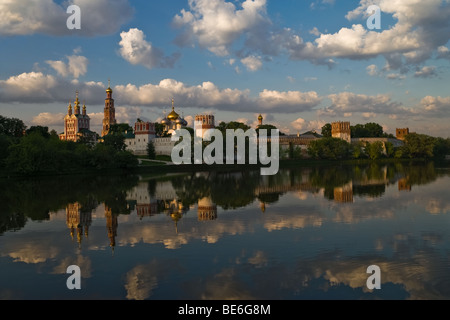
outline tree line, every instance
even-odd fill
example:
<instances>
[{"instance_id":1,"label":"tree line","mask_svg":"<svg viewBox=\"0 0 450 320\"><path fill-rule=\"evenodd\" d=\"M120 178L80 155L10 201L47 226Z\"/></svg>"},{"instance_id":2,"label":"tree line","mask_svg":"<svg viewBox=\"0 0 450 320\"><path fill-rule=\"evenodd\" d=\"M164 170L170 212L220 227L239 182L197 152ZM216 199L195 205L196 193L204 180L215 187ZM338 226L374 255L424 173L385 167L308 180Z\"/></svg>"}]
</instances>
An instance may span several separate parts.
<instances>
[{"instance_id":1,"label":"tree line","mask_svg":"<svg viewBox=\"0 0 450 320\"><path fill-rule=\"evenodd\" d=\"M92 144L90 140L82 137L79 142L61 141L55 130L49 131L48 127L35 126L28 129L21 119L0 117L0 168L9 173L23 175L48 174L77 173L83 170L121 169L137 167L139 162L134 155L126 150L124 137L121 133L123 129L119 124L100 143Z\"/></svg>"},{"instance_id":2,"label":"tree line","mask_svg":"<svg viewBox=\"0 0 450 320\"><path fill-rule=\"evenodd\" d=\"M313 158L318 159L335 160L358 159L369 159L376 160L382 158L411 159L442 159L450 154L450 138L433 137L428 135L413 133L406 136L404 141L404 145L400 147L396 147L390 142L384 143L380 141L372 143L360 142L357 144L352 144L342 140L331 137L331 124L327 124L322 129L322 133L324 138L311 142L308 148L308 154ZM371 123L364 125L351 126L352 138L394 138L393 136L383 132L383 128L378 124Z\"/></svg>"}]
</instances>

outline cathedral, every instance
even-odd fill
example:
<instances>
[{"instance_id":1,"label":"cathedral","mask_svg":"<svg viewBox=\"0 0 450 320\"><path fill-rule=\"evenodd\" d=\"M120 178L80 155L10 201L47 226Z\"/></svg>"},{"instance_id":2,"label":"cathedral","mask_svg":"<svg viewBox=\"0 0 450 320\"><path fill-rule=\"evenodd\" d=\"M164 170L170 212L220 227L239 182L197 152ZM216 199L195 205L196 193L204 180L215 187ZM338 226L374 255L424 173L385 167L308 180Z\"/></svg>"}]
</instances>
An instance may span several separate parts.
<instances>
[{"instance_id":1,"label":"cathedral","mask_svg":"<svg viewBox=\"0 0 450 320\"><path fill-rule=\"evenodd\" d=\"M91 139L96 140L96 134L90 130L90 118L87 114L86 106L84 103L81 111L80 107L80 103L78 95L78 92L76 92L76 98L74 108L69 101L68 112L64 119L64 132L59 136L60 140L77 142L84 137Z\"/></svg>"},{"instance_id":2,"label":"cathedral","mask_svg":"<svg viewBox=\"0 0 450 320\"><path fill-rule=\"evenodd\" d=\"M177 130L179 130L187 126L188 124L186 120L177 113L175 112L174 101L172 98L172 111L168 116L163 119L161 123L164 127L164 134L171 135Z\"/></svg>"},{"instance_id":3,"label":"cathedral","mask_svg":"<svg viewBox=\"0 0 450 320\"><path fill-rule=\"evenodd\" d=\"M94 143L97 142L97 133L90 131L90 118L87 114L86 104L84 104L81 111L80 107L79 94L77 90L75 103L73 107L71 102L69 101L68 112L64 119L64 133L60 134L60 140L78 142L84 137L90 140ZM111 126L117 124L115 113L114 99L112 97L113 91L109 84L106 94L104 113L103 125L101 137L105 136L109 133Z\"/></svg>"}]
</instances>

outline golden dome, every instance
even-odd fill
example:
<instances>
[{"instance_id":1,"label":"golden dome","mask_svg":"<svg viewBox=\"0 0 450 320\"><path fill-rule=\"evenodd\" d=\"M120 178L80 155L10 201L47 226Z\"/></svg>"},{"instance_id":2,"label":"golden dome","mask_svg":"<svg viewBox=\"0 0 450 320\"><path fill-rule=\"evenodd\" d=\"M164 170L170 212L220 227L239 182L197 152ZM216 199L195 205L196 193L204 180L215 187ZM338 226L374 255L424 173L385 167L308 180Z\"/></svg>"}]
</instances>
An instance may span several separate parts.
<instances>
[{"instance_id":1,"label":"golden dome","mask_svg":"<svg viewBox=\"0 0 450 320\"><path fill-rule=\"evenodd\" d=\"M174 121L178 119L179 117L179 115L173 110L168 116L167 118L172 121Z\"/></svg>"},{"instance_id":2,"label":"golden dome","mask_svg":"<svg viewBox=\"0 0 450 320\"><path fill-rule=\"evenodd\" d=\"M263 116L261 115L259 115L258 120L263 120Z\"/></svg>"},{"instance_id":3,"label":"golden dome","mask_svg":"<svg viewBox=\"0 0 450 320\"><path fill-rule=\"evenodd\" d=\"M110 80L108 80L108 89L105 91L108 93L112 93L113 91L110 86Z\"/></svg>"},{"instance_id":4,"label":"golden dome","mask_svg":"<svg viewBox=\"0 0 450 320\"><path fill-rule=\"evenodd\" d=\"M179 119L180 115L175 112L174 107L174 101L172 98L172 112L168 115L167 119L171 120L169 121L174 121L178 119Z\"/></svg>"}]
</instances>

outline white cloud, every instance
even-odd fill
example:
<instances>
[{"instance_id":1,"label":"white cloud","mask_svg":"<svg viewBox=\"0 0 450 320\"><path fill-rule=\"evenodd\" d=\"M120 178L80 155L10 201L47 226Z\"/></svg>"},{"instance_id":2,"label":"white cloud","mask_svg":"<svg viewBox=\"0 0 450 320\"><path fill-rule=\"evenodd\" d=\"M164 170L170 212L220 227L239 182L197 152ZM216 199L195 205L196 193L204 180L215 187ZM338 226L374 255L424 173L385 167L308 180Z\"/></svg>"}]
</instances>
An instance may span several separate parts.
<instances>
[{"instance_id":1,"label":"white cloud","mask_svg":"<svg viewBox=\"0 0 450 320\"><path fill-rule=\"evenodd\" d=\"M391 73L386 76L386 78L389 80L403 80L407 77L406 76L401 74L395 73Z\"/></svg>"},{"instance_id":2,"label":"white cloud","mask_svg":"<svg viewBox=\"0 0 450 320\"><path fill-rule=\"evenodd\" d=\"M299 131L304 129L306 121L306 120L302 118L298 118L298 119L292 122L291 125L294 129Z\"/></svg>"},{"instance_id":3,"label":"white cloud","mask_svg":"<svg viewBox=\"0 0 450 320\"><path fill-rule=\"evenodd\" d=\"M332 103L330 107L319 111L319 115L338 116L342 116L345 114L356 113L368 115L377 114L392 115L390 114L412 115L411 110L407 109L397 102L394 102L389 95L382 94L375 96L370 96L361 94L357 94L349 92L343 92L338 94L332 94L328 96Z\"/></svg>"},{"instance_id":4,"label":"white cloud","mask_svg":"<svg viewBox=\"0 0 450 320\"><path fill-rule=\"evenodd\" d=\"M438 53L437 58L442 59L450 59L450 49L445 46L439 46L437 52Z\"/></svg>"},{"instance_id":5,"label":"white cloud","mask_svg":"<svg viewBox=\"0 0 450 320\"><path fill-rule=\"evenodd\" d=\"M295 78L291 76L288 76L286 77L289 82L291 83L295 83L296 81L296 79Z\"/></svg>"},{"instance_id":6,"label":"white cloud","mask_svg":"<svg viewBox=\"0 0 450 320\"><path fill-rule=\"evenodd\" d=\"M69 3L79 6L81 11L81 30L68 30L66 22L70 15L66 11L69 4L59 4L52 0L24 0L18 1L0 0L0 35L4 35L8 36L15 35L47 34L59 36L70 35L88 36L107 35L117 32L119 28L131 18L133 14L133 10L128 0L117 0L113 1L103 0L73 0Z\"/></svg>"},{"instance_id":7,"label":"white cloud","mask_svg":"<svg viewBox=\"0 0 450 320\"><path fill-rule=\"evenodd\" d=\"M322 100L316 92L307 92L305 93L297 91L282 92L278 91L269 90L265 89L264 91L259 94L258 104L264 109L275 109L279 106L283 106L283 110L286 112L297 113L295 112L309 111L319 104Z\"/></svg>"},{"instance_id":8,"label":"white cloud","mask_svg":"<svg viewBox=\"0 0 450 320\"><path fill-rule=\"evenodd\" d=\"M320 36L321 34L321 32L317 29L319 28L315 27L313 29L309 31L309 33L315 36Z\"/></svg>"},{"instance_id":9,"label":"white cloud","mask_svg":"<svg viewBox=\"0 0 450 320\"><path fill-rule=\"evenodd\" d=\"M67 115L62 113L54 114L46 112L47 113L41 113L33 118L31 122L35 125L46 126L58 126L63 124L64 118Z\"/></svg>"},{"instance_id":10,"label":"white cloud","mask_svg":"<svg viewBox=\"0 0 450 320\"><path fill-rule=\"evenodd\" d=\"M160 107L167 106L173 98L185 107L245 112L269 112L292 113L310 111L323 100L316 92L306 92L294 91L284 92L265 89L252 98L250 90L243 90L228 88L221 89L211 82L204 82L195 86L189 86L173 79L165 79L156 84L146 84L139 87L133 84L119 85L113 87L115 98L123 106L148 107ZM81 100L86 102L87 106L92 105L103 105L105 96L105 85L98 82L91 82L71 81L45 74L41 72L30 72L11 77L6 80L0 80L0 103L10 102L31 103L67 103L75 98L75 91L79 91Z\"/></svg>"},{"instance_id":11,"label":"white cloud","mask_svg":"<svg viewBox=\"0 0 450 320\"><path fill-rule=\"evenodd\" d=\"M367 72L370 76L377 76L378 74L378 67L375 65L373 64L371 65L366 68Z\"/></svg>"},{"instance_id":12,"label":"white cloud","mask_svg":"<svg viewBox=\"0 0 450 320\"><path fill-rule=\"evenodd\" d=\"M261 112L265 110L270 110L273 112L281 112L294 113L309 110L319 104L321 100L316 92L310 92L304 93L296 91L290 92L283 92L267 90L262 91L257 98L250 98L250 91L226 88L227 89L219 89L213 82L205 82L196 86L187 86L183 83L172 79L166 79L157 84L148 84L138 87L131 84L124 86L115 86L115 92L118 100L125 101L130 105L149 106L159 107L167 105L173 97L177 101L182 101L184 107L192 107L206 109L211 108L228 111L243 111L243 105L246 112Z\"/></svg>"},{"instance_id":13,"label":"white cloud","mask_svg":"<svg viewBox=\"0 0 450 320\"><path fill-rule=\"evenodd\" d=\"M389 70L401 70L402 75L408 71L408 65L416 66L431 58L435 51L441 59L450 56L444 46L450 39L450 2L446 0L432 0L428 1L412 0L380 0L378 3L383 13L391 16L397 21L392 27L385 25L382 31L368 30L364 24L354 24L349 27L344 27L334 33L321 33L316 27L308 32L317 37L314 41L305 42L302 37L290 28L280 28L267 16L267 0L243 1L241 9L234 3L223 0L191 0L189 10L183 10L174 19L174 24L184 30L175 41L182 46L197 44L219 56L227 56L233 54L234 45L244 45L238 52L244 52L248 55L265 57L286 54L293 60L307 60L314 64L326 65L331 69L336 63L336 59L366 60L380 56L384 56L388 62ZM366 10L373 0L361 0L358 7L347 14L346 18L351 20L367 16ZM313 7L325 4L333 4L332 0L312 2Z\"/></svg>"},{"instance_id":14,"label":"white cloud","mask_svg":"<svg viewBox=\"0 0 450 320\"><path fill-rule=\"evenodd\" d=\"M421 105L423 108L423 112L434 116L448 116L450 109L450 97L439 97L427 96L421 100Z\"/></svg>"},{"instance_id":15,"label":"white cloud","mask_svg":"<svg viewBox=\"0 0 450 320\"><path fill-rule=\"evenodd\" d=\"M436 67L432 66L424 66L424 67L416 71L414 77L419 78L428 78L433 77L437 75L436 71Z\"/></svg>"},{"instance_id":16,"label":"white cloud","mask_svg":"<svg viewBox=\"0 0 450 320\"><path fill-rule=\"evenodd\" d=\"M366 120L373 118L376 118L377 115L375 113L371 112L364 112L366 113L362 113L362 117Z\"/></svg>"},{"instance_id":17,"label":"white cloud","mask_svg":"<svg viewBox=\"0 0 450 320\"><path fill-rule=\"evenodd\" d=\"M300 133L311 131L315 131L320 134L322 130L322 127L325 126L326 122L318 120L308 121L302 118L298 118L298 119L290 123L290 126L291 130L288 130L291 132L295 134Z\"/></svg>"},{"instance_id":18,"label":"white cloud","mask_svg":"<svg viewBox=\"0 0 450 320\"><path fill-rule=\"evenodd\" d=\"M181 55L175 54L170 57L165 57L163 52L161 49L153 47L152 44L146 41L144 32L136 28L132 28L127 32L120 32L121 40L119 43L120 47L120 55L127 61L134 65L142 65L150 69L155 68L172 68Z\"/></svg>"},{"instance_id":19,"label":"white cloud","mask_svg":"<svg viewBox=\"0 0 450 320\"><path fill-rule=\"evenodd\" d=\"M81 76L85 75L87 72L87 68L89 61L86 57L82 56L73 55L71 56L67 56L68 62L66 63L62 61L53 61L49 60L45 62L50 65L58 74L64 77L71 75L76 79L77 79Z\"/></svg>"},{"instance_id":20,"label":"white cloud","mask_svg":"<svg viewBox=\"0 0 450 320\"><path fill-rule=\"evenodd\" d=\"M246 0L241 5L242 8L238 9L235 4L221 0L189 0L190 11L182 10L180 14L175 16L173 20L175 27L184 28L184 32L176 39L176 43L181 46L185 46L197 42L201 47L206 49L219 56L225 56L230 54L230 46L244 34L252 34L257 31L258 26L265 25L268 21L266 14L266 0Z\"/></svg>"},{"instance_id":21,"label":"white cloud","mask_svg":"<svg viewBox=\"0 0 450 320\"><path fill-rule=\"evenodd\" d=\"M42 103L50 103L59 102L68 103L70 99L74 98L76 89L78 90L83 99L89 104L103 104L105 95L105 85L95 82L87 82L83 83L79 82L76 86L70 81L63 79L58 79L51 75L47 75L40 72L30 72L11 77L6 80L0 80L0 102Z\"/></svg>"},{"instance_id":22,"label":"white cloud","mask_svg":"<svg viewBox=\"0 0 450 320\"><path fill-rule=\"evenodd\" d=\"M261 57L251 56L241 59L241 62L246 66L247 70L254 72L259 70L261 69L263 64L262 65Z\"/></svg>"}]
</instances>

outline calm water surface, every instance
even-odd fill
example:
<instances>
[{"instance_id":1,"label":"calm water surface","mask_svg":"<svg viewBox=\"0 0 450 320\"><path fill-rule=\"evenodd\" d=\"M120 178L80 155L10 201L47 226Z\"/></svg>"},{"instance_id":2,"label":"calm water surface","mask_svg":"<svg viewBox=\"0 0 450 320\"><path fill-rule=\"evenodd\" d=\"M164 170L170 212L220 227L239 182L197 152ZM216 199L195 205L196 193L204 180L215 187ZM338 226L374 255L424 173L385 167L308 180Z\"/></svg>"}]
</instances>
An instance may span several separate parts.
<instances>
[{"instance_id":1,"label":"calm water surface","mask_svg":"<svg viewBox=\"0 0 450 320\"><path fill-rule=\"evenodd\" d=\"M262 177L259 172L213 172L156 176L68 177L0 181L0 299L147 299L151 300L250 299L450 299L450 170L444 166L430 163L417 165L403 164L320 167L283 170L275 177ZM365 272L370 265L378 265L382 272L382 290L369 291L365 283L370 275ZM68 290L66 269L72 264L81 268L81 290Z\"/></svg>"}]
</instances>

